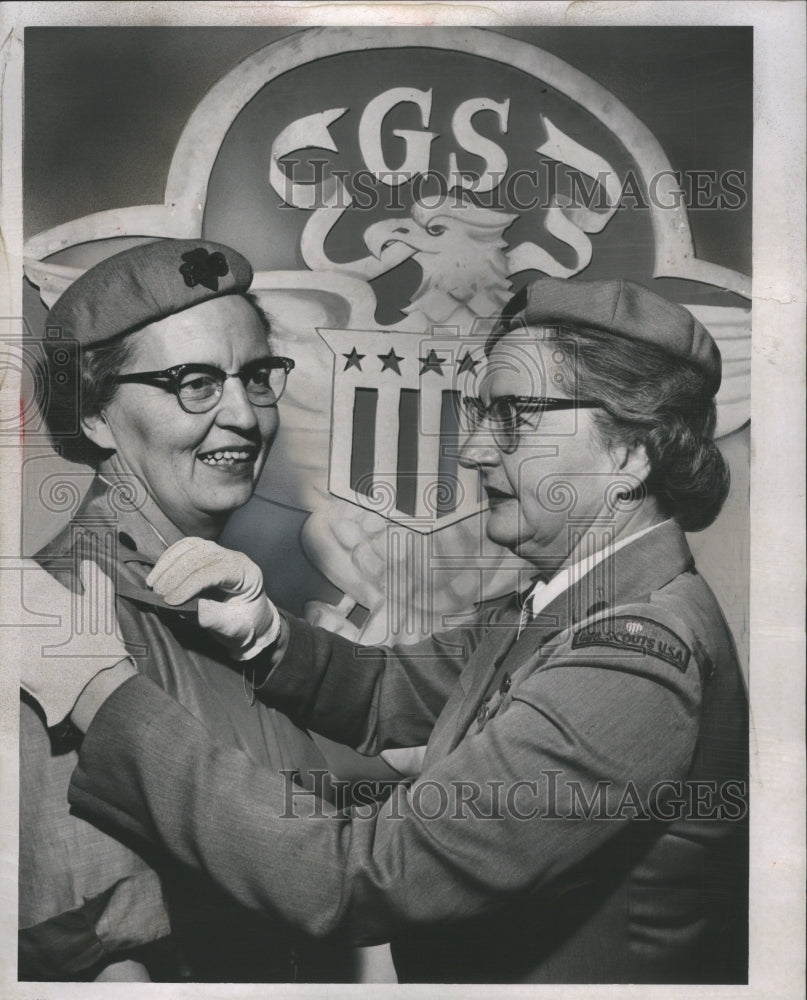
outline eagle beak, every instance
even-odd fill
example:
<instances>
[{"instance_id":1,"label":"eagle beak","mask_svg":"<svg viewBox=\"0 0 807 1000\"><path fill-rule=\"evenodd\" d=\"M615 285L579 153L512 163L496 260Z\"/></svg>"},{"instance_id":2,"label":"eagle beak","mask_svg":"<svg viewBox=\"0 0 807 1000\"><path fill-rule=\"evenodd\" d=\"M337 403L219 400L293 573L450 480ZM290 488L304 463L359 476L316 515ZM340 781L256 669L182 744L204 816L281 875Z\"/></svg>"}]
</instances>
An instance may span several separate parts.
<instances>
[{"instance_id":1,"label":"eagle beak","mask_svg":"<svg viewBox=\"0 0 807 1000\"><path fill-rule=\"evenodd\" d=\"M393 220L382 220L370 226L364 233L364 240L368 249L376 258L381 259L383 254L389 247L398 244L397 250L401 250L400 243L410 248L410 252L403 259L412 255L417 248L411 245L412 229L411 224L405 220Z\"/></svg>"}]
</instances>

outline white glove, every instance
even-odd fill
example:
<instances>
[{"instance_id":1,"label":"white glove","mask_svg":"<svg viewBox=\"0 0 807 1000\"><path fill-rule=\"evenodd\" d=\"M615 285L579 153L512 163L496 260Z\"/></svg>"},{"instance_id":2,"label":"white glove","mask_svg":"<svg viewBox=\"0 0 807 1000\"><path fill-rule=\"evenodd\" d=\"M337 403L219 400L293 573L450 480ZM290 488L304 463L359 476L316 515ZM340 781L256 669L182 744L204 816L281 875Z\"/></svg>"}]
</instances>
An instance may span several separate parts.
<instances>
[{"instance_id":1,"label":"white glove","mask_svg":"<svg viewBox=\"0 0 807 1000\"><path fill-rule=\"evenodd\" d=\"M2 582L1 600L3 612L0 628L7 663L11 658L20 664L20 686L42 707L48 727L58 724L69 714L84 688L98 674L129 657L118 634L113 583L94 562L81 562L80 573L83 595L74 594L32 560L20 559L12 560L4 559L0 565Z\"/></svg>"},{"instance_id":2,"label":"white glove","mask_svg":"<svg viewBox=\"0 0 807 1000\"><path fill-rule=\"evenodd\" d=\"M260 568L242 553L227 549L209 540L188 537L169 547L146 578L146 583L170 605L180 605L204 592L215 591L198 600L198 618L200 626L213 634L217 641L237 660L247 660L275 642L280 634L280 617L275 607L263 592L263 578Z\"/></svg>"}]
</instances>

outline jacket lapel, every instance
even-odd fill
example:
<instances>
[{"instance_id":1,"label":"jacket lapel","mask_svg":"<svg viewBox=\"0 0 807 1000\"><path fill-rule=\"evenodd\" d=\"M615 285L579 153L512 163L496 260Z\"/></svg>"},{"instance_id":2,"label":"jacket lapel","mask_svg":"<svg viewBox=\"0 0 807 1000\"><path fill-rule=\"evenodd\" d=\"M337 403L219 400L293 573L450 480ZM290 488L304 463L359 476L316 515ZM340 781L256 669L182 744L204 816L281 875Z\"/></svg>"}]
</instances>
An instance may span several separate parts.
<instances>
[{"instance_id":1,"label":"jacket lapel","mask_svg":"<svg viewBox=\"0 0 807 1000\"><path fill-rule=\"evenodd\" d=\"M605 559L584 575L576 579L519 631L520 612L514 599L508 618L503 615L501 628L489 633L474 655L474 669L463 673L464 698L456 713L451 739L446 741L448 753L457 746L474 720L492 685L505 672L512 674L530 660L536 658L547 641L579 621L624 603L633 603L662 587L687 569L694 569L694 562L683 533L675 522L668 521Z\"/></svg>"},{"instance_id":2,"label":"jacket lapel","mask_svg":"<svg viewBox=\"0 0 807 1000\"><path fill-rule=\"evenodd\" d=\"M491 623L481 642L474 651L458 678L457 685L443 709L430 737L423 763L423 768L447 755L458 742L457 735L463 733L478 707L478 692L484 689L488 679L495 672L497 663L515 641L521 611L516 595L512 595L497 620Z\"/></svg>"},{"instance_id":3,"label":"jacket lapel","mask_svg":"<svg viewBox=\"0 0 807 1000\"><path fill-rule=\"evenodd\" d=\"M96 477L77 511L62 534L42 550L39 557L45 567L54 570L62 569L72 574L75 561L87 559L94 561L114 580L116 593L119 597L164 611L180 614L197 611L198 598L180 606L168 605L145 585L145 578L165 549L165 545L143 512L135 505L127 509L125 492L117 493L100 478Z\"/></svg>"}]
</instances>

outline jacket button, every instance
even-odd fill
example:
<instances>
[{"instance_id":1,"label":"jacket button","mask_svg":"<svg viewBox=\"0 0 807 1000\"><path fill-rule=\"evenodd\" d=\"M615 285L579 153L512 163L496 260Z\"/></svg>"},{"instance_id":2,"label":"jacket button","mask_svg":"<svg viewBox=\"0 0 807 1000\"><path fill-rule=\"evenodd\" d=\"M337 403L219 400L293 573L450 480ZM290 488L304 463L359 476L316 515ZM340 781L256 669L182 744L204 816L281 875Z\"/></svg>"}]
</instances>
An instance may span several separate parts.
<instances>
[{"instance_id":1,"label":"jacket button","mask_svg":"<svg viewBox=\"0 0 807 1000\"><path fill-rule=\"evenodd\" d=\"M489 708L487 703L483 703L479 708L477 715L477 721L480 726L484 725L489 713Z\"/></svg>"},{"instance_id":2,"label":"jacket button","mask_svg":"<svg viewBox=\"0 0 807 1000\"><path fill-rule=\"evenodd\" d=\"M505 673L503 677L500 685L499 690L501 694L506 694L510 689L512 685L512 679L509 673Z\"/></svg>"}]
</instances>

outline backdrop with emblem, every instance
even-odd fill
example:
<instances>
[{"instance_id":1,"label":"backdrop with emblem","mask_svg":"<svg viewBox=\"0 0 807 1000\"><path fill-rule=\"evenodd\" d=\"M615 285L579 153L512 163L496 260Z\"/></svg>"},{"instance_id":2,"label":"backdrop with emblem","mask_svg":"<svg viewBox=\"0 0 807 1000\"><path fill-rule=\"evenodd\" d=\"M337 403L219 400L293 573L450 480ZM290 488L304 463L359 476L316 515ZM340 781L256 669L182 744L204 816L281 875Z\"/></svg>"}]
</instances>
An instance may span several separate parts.
<instances>
[{"instance_id":1,"label":"backdrop with emblem","mask_svg":"<svg viewBox=\"0 0 807 1000\"><path fill-rule=\"evenodd\" d=\"M751 29L710 28L356 29L28 29L26 33L25 152L26 316L33 340L41 335L47 305L87 266L131 244L163 236L202 237L231 244L253 261L256 292L273 323L278 351L297 361L280 409L282 426L255 498L232 518L224 540L258 560L276 601L363 641L414 640L435 627L460 621L474 604L520 584L527 568L484 538L484 502L474 474L457 464L457 398L475 387L489 325L511 293L539 275L631 278L690 308L715 336L725 359L717 433L733 474L732 495L716 524L690 539L700 567L715 589L746 657L748 585L748 434L750 347ZM26 551L33 552L68 518L88 478L53 455L32 406L26 412L23 528ZM562 498L573 520L574 490Z\"/></svg>"}]
</instances>

